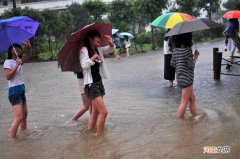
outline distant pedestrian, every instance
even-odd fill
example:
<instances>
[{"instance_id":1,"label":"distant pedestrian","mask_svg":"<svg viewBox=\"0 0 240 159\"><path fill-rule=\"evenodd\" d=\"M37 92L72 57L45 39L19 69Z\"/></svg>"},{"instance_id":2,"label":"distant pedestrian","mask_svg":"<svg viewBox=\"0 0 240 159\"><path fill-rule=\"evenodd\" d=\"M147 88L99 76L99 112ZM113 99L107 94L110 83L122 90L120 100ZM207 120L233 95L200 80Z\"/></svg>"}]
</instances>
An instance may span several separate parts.
<instances>
[{"instance_id":1,"label":"distant pedestrian","mask_svg":"<svg viewBox=\"0 0 240 159\"><path fill-rule=\"evenodd\" d=\"M168 80L168 82L167 86L169 87L173 87L174 85L173 86L173 82L175 79L175 68L172 66L171 65L172 52L170 48L169 39L169 37L165 37L164 40L164 51L163 49L164 53L164 79L167 80ZM167 32L170 30L169 28Z\"/></svg>"},{"instance_id":2,"label":"distant pedestrian","mask_svg":"<svg viewBox=\"0 0 240 159\"><path fill-rule=\"evenodd\" d=\"M232 60L233 60L235 51L236 49L236 42L238 41L234 41L235 37L233 36L238 36L239 28L239 23L237 18L231 18L233 19L229 19L228 22L227 28L223 32L226 38L225 41L225 46L227 43L228 49L231 53L230 57L231 59ZM238 38L237 40L239 40Z\"/></svg>"},{"instance_id":3,"label":"distant pedestrian","mask_svg":"<svg viewBox=\"0 0 240 159\"><path fill-rule=\"evenodd\" d=\"M121 59L120 54L121 47L120 49L121 45L120 38L115 34L113 34L113 39L114 37L113 41L114 39L115 49L114 54L117 59Z\"/></svg>"},{"instance_id":4,"label":"distant pedestrian","mask_svg":"<svg viewBox=\"0 0 240 159\"><path fill-rule=\"evenodd\" d=\"M84 91L84 87L83 74L81 71L80 73L76 73L78 81L78 87L80 92L81 98L83 104L81 108L75 113L71 120L71 122L73 122L77 121L77 119L81 117L85 112L89 110L90 116L91 114L91 103L88 99Z\"/></svg>"},{"instance_id":5,"label":"distant pedestrian","mask_svg":"<svg viewBox=\"0 0 240 159\"><path fill-rule=\"evenodd\" d=\"M189 108L192 115L196 116L195 100L195 96L193 88L194 74L194 70L196 61L199 55L199 53L196 49L193 56L192 49L192 33L184 33L186 34L174 35L171 39L171 47L173 51L171 63L175 68L176 69L176 73L177 83L180 88L182 88L182 97L180 106L179 106L177 114L178 118L184 118L184 115L188 104L189 104Z\"/></svg>"},{"instance_id":6,"label":"distant pedestrian","mask_svg":"<svg viewBox=\"0 0 240 159\"><path fill-rule=\"evenodd\" d=\"M108 78L109 74L106 67L103 54L109 53L114 51L114 46L115 46L111 37L106 35L104 36L106 37L101 37L100 33L98 31L92 30L87 33L85 39L84 43L84 47L81 48L80 53L80 62L83 70L84 84L85 86L84 90L89 100L91 100L92 106L92 112L89 121L88 126L88 130L92 130L95 126L96 124L97 130L97 135L102 135L104 132L104 127L106 118L108 113L105 105L103 99L104 94L105 96L105 89L102 82L102 78ZM101 47L101 38L107 38L109 45L104 47Z\"/></svg>"},{"instance_id":7,"label":"distant pedestrian","mask_svg":"<svg viewBox=\"0 0 240 159\"><path fill-rule=\"evenodd\" d=\"M128 36L124 35L124 45L126 53L126 56L129 57L130 56L130 52L131 42Z\"/></svg>"},{"instance_id":8,"label":"distant pedestrian","mask_svg":"<svg viewBox=\"0 0 240 159\"><path fill-rule=\"evenodd\" d=\"M8 81L9 90L8 91L8 97L10 102L12 106L13 116L13 121L10 130L10 137L11 139L15 139L17 135L17 131L19 127L20 127L23 132L27 129L27 113L28 115L27 107L27 103L25 93L25 86L23 80L23 66L22 68L23 63L24 63L29 60L32 55L32 50L31 45L29 40L28 40L24 42L25 47L27 50L27 57L22 58L22 52L23 50L21 45L17 44L13 44L9 47L8 52L8 58L4 63L4 67L5 75Z\"/></svg>"}]
</instances>

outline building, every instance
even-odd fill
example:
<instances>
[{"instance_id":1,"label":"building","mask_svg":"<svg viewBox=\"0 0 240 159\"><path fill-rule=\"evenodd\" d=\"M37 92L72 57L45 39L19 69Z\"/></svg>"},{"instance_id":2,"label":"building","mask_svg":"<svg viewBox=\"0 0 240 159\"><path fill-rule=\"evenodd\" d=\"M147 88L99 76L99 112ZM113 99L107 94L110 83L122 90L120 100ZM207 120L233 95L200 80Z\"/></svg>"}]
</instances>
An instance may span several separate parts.
<instances>
[{"instance_id":1,"label":"building","mask_svg":"<svg viewBox=\"0 0 240 159\"><path fill-rule=\"evenodd\" d=\"M23 8L27 7L40 10L48 9L53 10L65 9L67 5L71 5L73 3L77 3L82 4L83 0L16 0L16 6L19 7ZM12 0L0 0L0 15L4 13L4 10L12 9L13 5Z\"/></svg>"}]
</instances>

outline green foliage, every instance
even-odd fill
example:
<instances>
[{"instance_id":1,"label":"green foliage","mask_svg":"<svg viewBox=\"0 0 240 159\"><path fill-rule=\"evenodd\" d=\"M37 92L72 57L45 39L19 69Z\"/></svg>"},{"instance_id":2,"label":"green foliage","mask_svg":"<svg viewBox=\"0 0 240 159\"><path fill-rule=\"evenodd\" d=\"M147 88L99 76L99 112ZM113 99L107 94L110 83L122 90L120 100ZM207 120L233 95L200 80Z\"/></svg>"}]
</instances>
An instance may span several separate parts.
<instances>
[{"instance_id":1,"label":"green foliage","mask_svg":"<svg viewBox=\"0 0 240 159\"><path fill-rule=\"evenodd\" d=\"M163 42L166 31L165 29L158 29L155 34L156 36L157 46L159 47L163 47Z\"/></svg>"},{"instance_id":2,"label":"green foliage","mask_svg":"<svg viewBox=\"0 0 240 159\"><path fill-rule=\"evenodd\" d=\"M188 14L196 17L199 16L200 13L199 12L196 7L196 1L191 0L193 1L180 0L176 0L176 3L179 7L174 11L186 13Z\"/></svg>"},{"instance_id":3,"label":"green foliage","mask_svg":"<svg viewBox=\"0 0 240 159\"><path fill-rule=\"evenodd\" d=\"M97 22L102 22L102 16L107 13L107 5L103 2L100 0L85 0L82 5L83 7L83 8L87 9L91 16L93 16L93 17L96 23Z\"/></svg>"},{"instance_id":4,"label":"green foliage","mask_svg":"<svg viewBox=\"0 0 240 159\"><path fill-rule=\"evenodd\" d=\"M220 7L221 0L197 0L197 3L196 3L199 10L202 9L207 12L208 18L211 19L212 19L212 13L214 13L218 11Z\"/></svg>"},{"instance_id":5,"label":"green foliage","mask_svg":"<svg viewBox=\"0 0 240 159\"><path fill-rule=\"evenodd\" d=\"M115 28L117 28L121 31L129 31L134 28L134 27L130 27L134 25L135 26L134 20L135 18L135 16L133 8L133 1L129 0L114 0L110 3L109 12L110 12L109 17L108 17L111 22Z\"/></svg>"},{"instance_id":6,"label":"green foliage","mask_svg":"<svg viewBox=\"0 0 240 159\"><path fill-rule=\"evenodd\" d=\"M155 19L155 18L161 14L162 10L166 8L167 0L160 0L156 1L150 0L135 0L135 4L134 5L136 9L136 12L139 13L139 17L143 17L147 19L149 24L151 22ZM156 49L156 41L154 35L154 31L152 27L151 26L152 40L152 48L153 50Z\"/></svg>"},{"instance_id":7,"label":"green foliage","mask_svg":"<svg viewBox=\"0 0 240 159\"><path fill-rule=\"evenodd\" d=\"M238 0L228 0L227 2L223 3L223 7L224 7L228 10L239 10L240 8L240 1Z\"/></svg>"},{"instance_id":8,"label":"green foliage","mask_svg":"<svg viewBox=\"0 0 240 159\"><path fill-rule=\"evenodd\" d=\"M143 45L147 43L147 44L151 43L151 34L149 33L144 32L142 33L137 34L136 39L135 40L136 44L140 45L141 52L145 51L143 49Z\"/></svg>"},{"instance_id":9,"label":"green foliage","mask_svg":"<svg viewBox=\"0 0 240 159\"><path fill-rule=\"evenodd\" d=\"M83 27L89 23L91 21L89 13L87 9L83 8L80 4L76 3L74 3L69 6L68 7L68 11L72 14L74 19L73 22L74 26L74 30L77 30Z\"/></svg>"},{"instance_id":10,"label":"green foliage","mask_svg":"<svg viewBox=\"0 0 240 159\"><path fill-rule=\"evenodd\" d=\"M47 60L51 59L52 60L56 59L57 55L58 48L55 48L57 47L51 49L50 51L48 42L44 41L41 41L43 42L38 45L37 46L35 49L36 50L38 50L39 54L37 55L37 59L43 60ZM54 43L52 44L55 46L58 44Z\"/></svg>"}]
</instances>

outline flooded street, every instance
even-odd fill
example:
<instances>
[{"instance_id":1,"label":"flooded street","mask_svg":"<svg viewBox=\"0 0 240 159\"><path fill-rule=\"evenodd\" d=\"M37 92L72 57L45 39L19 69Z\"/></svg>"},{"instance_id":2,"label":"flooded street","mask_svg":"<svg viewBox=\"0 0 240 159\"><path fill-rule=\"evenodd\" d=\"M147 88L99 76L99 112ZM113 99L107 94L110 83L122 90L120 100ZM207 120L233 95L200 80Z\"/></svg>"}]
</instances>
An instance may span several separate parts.
<instances>
[{"instance_id":1,"label":"flooded street","mask_svg":"<svg viewBox=\"0 0 240 159\"><path fill-rule=\"evenodd\" d=\"M70 120L75 111L81 107L81 100L78 89L76 76L73 73L67 72L62 73L57 67L57 62L28 63L24 65L24 79L27 90L26 94L28 106L28 133L24 134L18 133L19 139L15 142L9 141L9 130L12 120L12 115L11 108L7 96L7 83L2 66L0 68L0 129L1 133L0 138L0 149L1 159L118 159L157 159L161 158L170 159L201 159L205 158L222 159L233 159L240 158L240 76L226 76L222 75L220 81L213 80L212 57L212 47L219 47L221 52L224 47L223 41L218 43L198 45L198 48L200 53L199 60L196 66L195 73L194 89L196 94L196 103L197 113L200 114L199 118L192 119L188 110L183 121L176 118L176 114L181 98L181 91L178 87L170 88L166 87L167 83L163 78L163 56L162 52L154 52L139 54L135 54L129 58L124 58L119 61L110 57L105 60L112 78L103 81L106 91L106 96L103 97L108 110L105 135L102 137L96 137L86 131L89 114L87 113L80 118L76 124L71 125L67 125L66 121ZM230 146L230 153L222 154L210 154L204 153L204 146ZM232 68L232 73L240 73L240 66L233 65ZM224 52L222 56L227 57L229 53ZM226 72L224 65L221 72Z\"/></svg>"}]
</instances>

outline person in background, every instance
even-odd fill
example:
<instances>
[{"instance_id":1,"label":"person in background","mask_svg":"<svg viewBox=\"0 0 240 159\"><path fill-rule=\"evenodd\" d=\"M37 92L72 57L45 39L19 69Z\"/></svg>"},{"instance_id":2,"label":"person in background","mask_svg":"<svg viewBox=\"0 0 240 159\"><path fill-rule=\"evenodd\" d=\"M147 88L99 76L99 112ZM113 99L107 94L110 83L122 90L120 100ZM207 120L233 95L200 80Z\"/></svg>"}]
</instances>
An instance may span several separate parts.
<instances>
[{"instance_id":1,"label":"person in background","mask_svg":"<svg viewBox=\"0 0 240 159\"><path fill-rule=\"evenodd\" d=\"M27 103L25 93L25 85L23 79L23 69L22 65L31 58L32 54L32 50L30 41L28 40L24 42L25 48L27 51L27 57L22 58L22 56L23 50L21 45L17 44L13 44L9 46L8 53L8 59L4 61L4 66L5 75L8 81L9 90L8 91L8 97L10 102L12 106L13 116L13 121L10 130L10 137L12 140L16 138L18 129L20 127L23 132L27 129L27 113L28 115L27 107Z\"/></svg>"},{"instance_id":2,"label":"person in background","mask_svg":"<svg viewBox=\"0 0 240 159\"><path fill-rule=\"evenodd\" d=\"M128 36L125 35L124 38L124 45L126 53L126 56L129 57L130 55L130 50L131 42Z\"/></svg>"},{"instance_id":3,"label":"person in background","mask_svg":"<svg viewBox=\"0 0 240 159\"><path fill-rule=\"evenodd\" d=\"M182 96L180 105L178 109L177 116L178 118L183 119L188 104L189 104L189 108L192 115L194 116L196 115L195 96L193 88L194 75L194 71L196 60L198 59L199 53L196 49L193 55L192 50L192 33L184 33L186 34L181 34L172 36L171 41L171 49L173 50L171 62L171 63L174 68L175 66L177 83L180 88L182 88Z\"/></svg>"},{"instance_id":4,"label":"person in background","mask_svg":"<svg viewBox=\"0 0 240 159\"><path fill-rule=\"evenodd\" d=\"M225 45L227 41L228 49L231 52L230 59L233 60L235 51L236 49L236 41L234 41L235 37L233 36L238 36L239 28L239 23L237 18L231 18L233 19L229 19L228 22L227 28L224 30L223 34L224 34L226 38L225 41Z\"/></svg>"},{"instance_id":5,"label":"person in background","mask_svg":"<svg viewBox=\"0 0 240 159\"><path fill-rule=\"evenodd\" d=\"M76 73L78 81L78 86L80 93L83 105L82 106L74 115L71 120L71 122L76 122L78 118L80 118L88 109L91 116L91 104L86 95L84 91L83 73L82 72L78 73L78 72Z\"/></svg>"},{"instance_id":6,"label":"person in background","mask_svg":"<svg viewBox=\"0 0 240 159\"><path fill-rule=\"evenodd\" d=\"M102 78L108 78L109 74L106 67L106 63L105 63L103 54L110 53L114 51L114 46L115 46L111 37L106 35L104 36L106 37L101 37L100 33L95 30L91 30L93 31L90 31L86 34L84 42L84 46L80 49L80 61L83 71L84 87L85 85L84 90L89 100L91 101L92 105L92 112L89 121L88 126L88 130L93 130L96 124L97 130L97 135L102 135L104 132L105 121L108 113L105 105L103 99L104 94L105 96L105 89L102 82ZM102 47L101 46L101 38L106 38L109 44L108 46Z\"/></svg>"},{"instance_id":7,"label":"person in background","mask_svg":"<svg viewBox=\"0 0 240 159\"><path fill-rule=\"evenodd\" d=\"M115 54L115 56L118 60L121 59L120 55L120 51L121 43L119 37L115 34L113 34L114 41L115 47L114 56Z\"/></svg>"},{"instance_id":8,"label":"person in background","mask_svg":"<svg viewBox=\"0 0 240 159\"><path fill-rule=\"evenodd\" d=\"M168 80L168 82L167 86L169 87L173 87L174 85L173 86L173 82L175 79L175 70L173 66L171 66L172 51L171 53L169 45L169 38L171 37L165 37L164 40L164 51L163 49L164 53L164 79L167 80ZM170 29L168 29L167 31L168 33Z\"/></svg>"}]
</instances>

